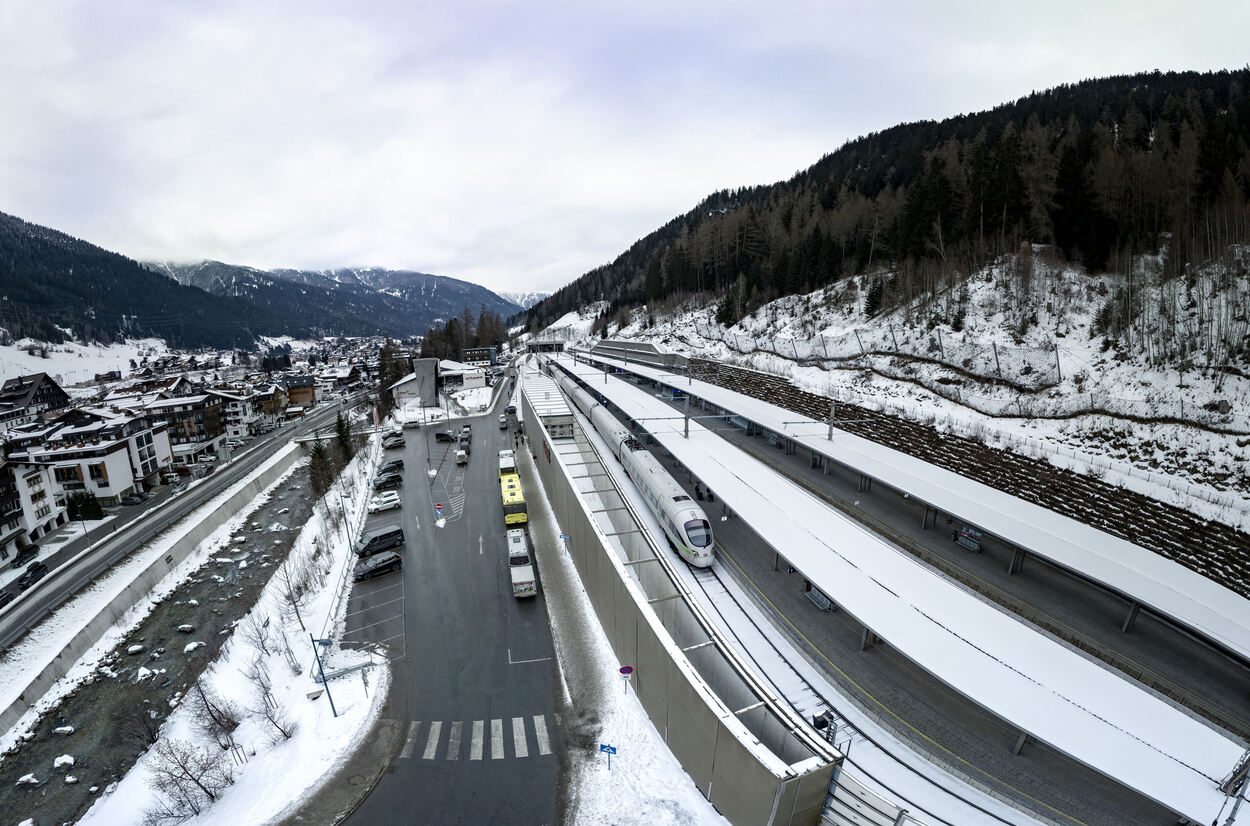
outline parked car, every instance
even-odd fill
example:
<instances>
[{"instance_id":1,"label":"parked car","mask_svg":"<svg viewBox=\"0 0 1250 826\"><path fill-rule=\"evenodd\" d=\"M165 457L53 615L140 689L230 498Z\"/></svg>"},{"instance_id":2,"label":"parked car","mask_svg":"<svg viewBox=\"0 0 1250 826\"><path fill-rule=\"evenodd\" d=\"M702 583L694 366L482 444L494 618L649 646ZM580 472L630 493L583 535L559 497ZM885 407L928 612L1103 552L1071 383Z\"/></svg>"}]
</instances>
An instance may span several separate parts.
<instances>
[{"instance_id":1,"label":"parked car","mask_svg":"<svg viewBox=\"0 0 1250 826\"><path fill-rule=\"evenodd\" d=\"M456 451L456 455L455 459L457 465L465 465L468 461L468 454L465 450L461 449Z\"/></svg>"},{"instance_id":2,"label":"parked car","mask_svg":"<svg viewBox=\"0 0 1250 826\"><path fill-rule=\"evenodd\" d=\"M16 598L12 592L5 590L0 590L0 607L4 606Z\"/></svg>"},{"instance_id":3,"label":"parked car","mask_svg":"<svg viewBox=\"0 0 1250 826\"><path fill-rule=\"evenodd\" d=\"M391 509L400 507L402 503L400 496L396 493L392 491L375 497L371 499L368 505L368 509L369 513L375 513Z\"/></svg>"},{"instance_id":4,"label":"parked car","mask_svg":"<svg viewBox=\"0 0 1250 826\"><path fill-rule=\"evenodd\" d=\"M507 418L506 414L500 414L498 417L499 429L504 430L508 428Z\"/></svg>"},{"instance_id":5,"label":"parked car","mask_svg":"<svg viewBox=\"0 0 1250 826\"><path fill-rule=\"evenodd\" d=\"M364 558L385 551L401 548L404 540L402 528L397 525L390 525L364 535L359 539L354 549L357 556Z\"/></svg>"},{"instance_id":6,"label":"parked car","mask_svg":"<svg viewBox=\"0 0 1250 826\"><path fill-rule=\"evenodd\" d=\"M406 440L402 437L388 437L383 438L382 443L384 448L402 448L406 446Z\"/></svg>"},{"instance_id":7,"label":"parked car","mask_svg":"<svg viewBox=\"0 0 1250 826\"><path fill-rule=\"evenodd\" d=\"M389 473L375 478L374 485L375 490L385 490L402 487L403 483L403 478L401 474L395 473Z\"/></svg>"},{"instance_id":8,"label":"parked car","mask_svg":"<svg viewBox=\"0 0 1250 826\"><path fill-rule=\"evenodd\" d=\"M388 461L381 466L379 470L380 475L388 473L397 472L404 467L404 462L402 458L396 458Z\"/></svg>"},{"instance_id":9,"label":"parked car","mask_svg":"<svg viewBox=\"0 0 1250 826\"><path fill-rule=\"evenodd\" d=\"M516 406L512 404L509 404L506 409L506 414L516 414Z\"/></svg>"},{"instance_id":10,"label":"parked car","mask_svg":"<svg viewBox=\"0 0 1250 826\"><path fill-rule=\"evenodd\" d=\"M30 563L23 575L15 581L18 587L21 591L27 590L48 573L49 569L47 565L40 561Z\"/></svg>"},{"instance_id":11,"label":"parked car","mask_svg":"<svg viewBox=\"0 0 1250 826\"><path fill-rule=\"evenodd\" d=\"M37 558L40 549L37 544L31 543L19 549L10 564L11 568L16 569L21 568L31 561Z\"/></svg>"},{"instance_id":12,"label":"parked car","mask_svg":"<svg viewBox=\"0 0 1250 826\"><path fill-rule=\"evenodd\" d=\"M120 499L120 504L124 506L134 506L142 503L143 499L135 494L130 494Z\"/></svg>"},{"instance_id":13,"label":"parked car","mask_svg":"<svg viewBox=\"0 0 1250 826\"><path fill-rule=\"evenodd\" d=\"M353 571L354 581L363 581L402 569L402 557L394 551L389 551L367 558L356 564Z\"/></svg>"},{"instance_id":14,"label":"parked car","mask_svg":"<svg viewBox=\"0 0 1250 826\"><path fill-rule=\"evenodd\" d=\"M456 435L448 431L437 431L435 434L436 441L445 442L454 442L458 440Z\"/></svg>"},{"instance_id":15,"label":"parked car","mask_svg":"<svg viewBox=\"0 0 1250 826\"><path fill-rule=\"evenodd\" d=\"M172 487L172 493L177 494L187 489L188 485L184 482L179 482Z\"/></svg>"}]
</instances>

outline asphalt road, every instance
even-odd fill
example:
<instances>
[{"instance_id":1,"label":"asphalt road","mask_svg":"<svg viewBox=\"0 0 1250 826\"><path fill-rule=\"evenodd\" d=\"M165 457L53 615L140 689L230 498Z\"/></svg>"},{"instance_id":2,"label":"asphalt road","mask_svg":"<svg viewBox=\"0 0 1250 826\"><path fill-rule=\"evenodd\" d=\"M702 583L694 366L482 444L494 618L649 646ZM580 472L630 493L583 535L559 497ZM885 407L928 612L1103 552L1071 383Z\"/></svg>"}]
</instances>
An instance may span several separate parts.
<instances>
[{"instance_id":1,"label":"asphalt road","mask_svg":"<svg viewBox=\"0 0 1250 826\"><path fill-rule=\"evenodd\" d=\"M513 439L496 424L508 398L501 393L489 413L454 424L472 423L474 436L468 465L456 466L454 444L434 440L435 425L405 431L407 446L386 452L386 459L402 455L405 462L402 508L371 516L366 528L401 521L406 536L402 577L407 656L396 662L391 697L384 715L397 721L404 733L400 750L375 788L346 822L360 826L384 823L460 824L476 823L553 824L558 821L558 793L561 771L560 690L543 593L537 597L520 601L512 596L507 566L496 454ZM396 620L394 574L355 587L349 609L347 634L371 632L377 641L392 636ZM436 504L443 505L441 525L435 514Z\"/></svg>"},{"instance_id":2,"label":"asphalt road","mask_svg":"<svg viewBox=\"0 0 1250 826\"><path fill-rule=\"evenodd\" d=\"M42 559L50 568L49 573L29 590L0 611L0 651L8 647L45 616L105 570L177 521L251 472L291 439L333 422L335 414L341 409L338 403L328 402L296 424L286 426L255 440L233 460L180 495L172 495L168 486L160 486L157 493L141 505L114 509L116 515L113 521L69 543ZM92 540L99 543L88 556L68 565Z\"/></svg>"}]
</instances>

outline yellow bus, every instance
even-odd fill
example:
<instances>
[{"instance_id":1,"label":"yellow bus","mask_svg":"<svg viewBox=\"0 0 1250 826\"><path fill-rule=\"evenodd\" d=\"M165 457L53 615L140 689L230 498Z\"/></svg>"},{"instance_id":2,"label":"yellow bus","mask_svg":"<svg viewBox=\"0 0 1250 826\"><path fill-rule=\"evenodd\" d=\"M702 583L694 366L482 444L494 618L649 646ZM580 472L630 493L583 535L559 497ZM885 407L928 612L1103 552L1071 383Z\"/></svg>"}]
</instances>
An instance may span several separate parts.
<instances>
[{"instance_id":1,"label":"yellow bus","mask_svg":"<svg viewBox=\"0 0 1250 826\"><path fill-rule=\"evenodd\" d=\"M514 473L501 476L501 495L506 526L516 526L526 524L528 520L525 502L519 476Z\"/></svg>"}]
</instances>

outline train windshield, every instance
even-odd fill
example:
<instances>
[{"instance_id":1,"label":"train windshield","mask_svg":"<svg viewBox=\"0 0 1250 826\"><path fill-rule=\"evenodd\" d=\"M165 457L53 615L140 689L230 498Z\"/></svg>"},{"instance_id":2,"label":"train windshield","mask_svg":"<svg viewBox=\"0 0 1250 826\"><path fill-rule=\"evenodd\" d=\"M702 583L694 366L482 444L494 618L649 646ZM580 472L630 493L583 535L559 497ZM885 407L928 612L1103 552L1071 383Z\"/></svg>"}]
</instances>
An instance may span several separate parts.
<instances>
[{"instance_id":1,"label":"train windshield","mask_svg":"<svg viewBox=\"0 0 1250 826\"><path fill-rule=\"evenodd\" d=\"M705 520L699 519L697 520L691 520L685 523L684 528L692 546L699 547L706 547L711 544L712 538L710 524Z\"/></svg>"}]
</instances>

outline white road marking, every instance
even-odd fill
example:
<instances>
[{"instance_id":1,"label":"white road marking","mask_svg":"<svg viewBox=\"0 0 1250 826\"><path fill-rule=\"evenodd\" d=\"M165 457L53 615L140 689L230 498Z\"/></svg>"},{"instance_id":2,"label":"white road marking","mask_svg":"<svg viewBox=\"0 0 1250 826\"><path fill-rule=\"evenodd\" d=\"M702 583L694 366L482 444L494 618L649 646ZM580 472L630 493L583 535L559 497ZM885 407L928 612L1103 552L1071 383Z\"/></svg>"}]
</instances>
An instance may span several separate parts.
<instances>
[{"instance_id":1,"label":"white road marking","mask_svg":"<svg viewBox=\"0 0 1250 826\"><path fill-rule=\"evenodd\" d=\"M511 654L511 648L507 649L508 655L508 660L510 665L534 663L550 661L553 658L543 658L523 660L513 660Z\"/></svg>"},{"instance_id":2,"label":"white road marking","mask_svg":"<svg viewBox=\"0 0 1250 826\"><path fill-rule=\"evenodd\" d=\"M528 756L528 748L526 740L523 717L514 717L512 721L513 723L513 736L515 757L520 758L524 758Z\"/></svg>"},{"instance_id":3,"label":"white road marking","mask_svg":"<svg viewBox=\"0 0 1250 826\"><path fill-rule=\"evenodd\" d=\"M484 542L484 538L481 534L479 537L479 555L483 555Z\"/></svg>"},{"instance_id":4,"label":"white road marking","mask_svg":"<svg viewBox=\"0 0 1250 826\"><path fill-rule=\"evenodd\" d=\"M423 755L423 759L430 760L435 759L437 750L438 743L441 733L442 721L432 722L427 739Z\"/></svg>"},{"instance_id":5,"label":"white road marking","mask_svg":"<svg viewBox=\"0 0 1250 826\"><path fill-rule=\"evenodd\" d=\"M461 721L455 721L451 725L447 750L446 755L446 759L455 761L459 760L460 754Z\"/></svg>"},{"instance_id":6,"label":"white road marking","mask_svg":"<svg viewBox=\"0 0 1250 826\"><path fill-rule=\"evenodd\" d=\"M491 719L491 759L503 759L504 755L503 734L502 719Z\"/></svg>"},{"instance_id":7,"label":"white road marking","mask_svg":"<svg viewBox=\"0 0 1250 826\"><path fill-rule=\"evenodd\" d=\"M543 755L547 755L551 753L548 734L543 715L533 715L533 720L538 748L539 754Z\"/></svg>"},{"instance_id":8,"label":"white road marking","mask_svg":"<svg viewBox=\"0 0 1250 826\"><path fill-rule=\"evenodd\" d=\"M414 514L414 522L417 529L420 530L420 521L418 516Z\"/></svg>"},{"instance_id":9,"label":"white road marking","mask_svg":"<svg viewBox=\"0 0 1250 826\"><path fill-rule=\"evenodd\" d=\"M410 721L408 733L403 749L402 749L400 757L404 759L410 758L414 749L417 735L420 725L420 721Z\"/></svg>"},{"instance_id":10,"label":"white road marking","mask_svg":"<svg viewBox=\"0 0 1250 826\"><path fill-rule=\"evenodd\" d=\"M483 745L484 721L478 720L473 722L469 760L481 760L483 755Z\"/></svg>"}]
</instances>

